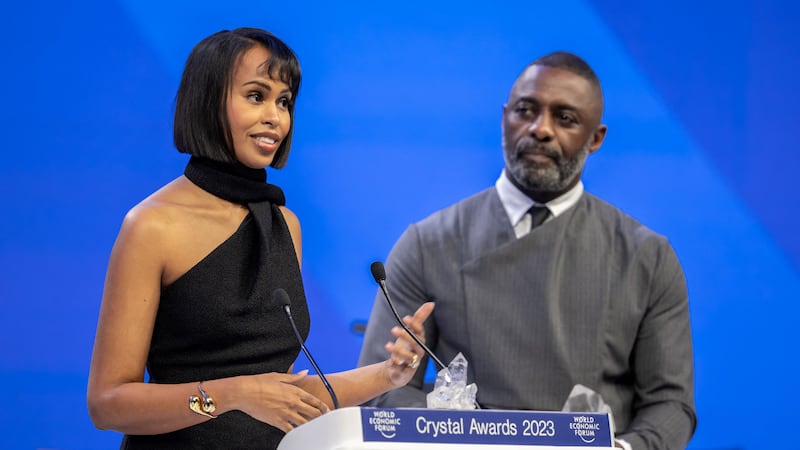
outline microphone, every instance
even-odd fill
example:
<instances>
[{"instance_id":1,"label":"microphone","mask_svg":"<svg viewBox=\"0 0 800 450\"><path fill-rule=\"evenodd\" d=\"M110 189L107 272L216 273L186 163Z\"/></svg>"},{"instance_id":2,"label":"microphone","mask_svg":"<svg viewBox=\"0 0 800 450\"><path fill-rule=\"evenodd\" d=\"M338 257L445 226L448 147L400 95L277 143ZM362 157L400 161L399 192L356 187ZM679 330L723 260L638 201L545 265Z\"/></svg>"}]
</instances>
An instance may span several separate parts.
<instances>
[{"instance_id":1,"label":"microphone","mask_svg":"<svg viewBox=\"0 0 800 450\"><path fill-rule=\"evenodd\" d=\"M291 313L290 302L289 296L285 290L281 288L279 288L273 291L273 300L281 304L304 353L309 361L312 365L323 384L329 393L335 410L340 408L338 399L334 392L332 387L318 366L305 345L301 335L298 330Z\"/></svg>"},{"instance_id":2,"label":"microphone","mask_svg":"<svg viewBox=\"0 0 800 450\"><path fill-rule=\"evenodd\" d=\"M386 275L384 266L380 261L376 261L371 264L370 269L374 279L379 286L393 314L398 322L403 328L425 352L438 366L437 371L446 367L442 361L422 342L402 320L390 298L386 284ZM483 409L483 406L475 399L474 404L477 409Z\"/></svg>"},{"instance_id":3,"label":"microphone","mask_svg":"<svg viewBox=\"0 0 800 450\"><path fill-rule=\"evenodd\" d=\"M415 334L403 321L397 311L389 295L386 285L386 275L384 266L380 261L376 261L371 264L370 269L374 279L379 286L389 306L397 321L401 326L437 365L439 371L443 368L447 367Z\"/></svg>"}]
</instances>

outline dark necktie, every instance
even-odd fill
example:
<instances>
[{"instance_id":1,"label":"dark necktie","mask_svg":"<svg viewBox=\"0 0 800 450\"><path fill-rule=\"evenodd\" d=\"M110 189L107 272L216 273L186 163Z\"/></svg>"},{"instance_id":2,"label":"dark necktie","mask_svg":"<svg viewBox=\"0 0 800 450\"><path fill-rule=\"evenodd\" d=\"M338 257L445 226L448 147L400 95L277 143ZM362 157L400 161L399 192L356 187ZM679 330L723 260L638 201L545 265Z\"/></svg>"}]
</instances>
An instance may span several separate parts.
<instances>
[{"instance_id":1,"label":"dark necktie","mask_svg":"<svg viewBox=\"0 0 800 450\"><path fill-rule=\"evenodd\" d=\"M541 225L549 217L550 213L549 209L545 206L539 205L535 205L530 208L528 212L531 216L531 230L532 230Z\"/></svg>"}]
</instances>

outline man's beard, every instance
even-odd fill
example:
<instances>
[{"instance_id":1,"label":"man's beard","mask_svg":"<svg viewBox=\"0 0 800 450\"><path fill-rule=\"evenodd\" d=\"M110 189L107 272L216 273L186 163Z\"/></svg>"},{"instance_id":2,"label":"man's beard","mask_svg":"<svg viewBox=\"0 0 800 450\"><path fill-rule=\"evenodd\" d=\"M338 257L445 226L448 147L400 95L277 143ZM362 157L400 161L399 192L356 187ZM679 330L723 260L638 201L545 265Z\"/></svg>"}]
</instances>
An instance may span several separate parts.
<instances>
[{"instance_id":1,"label":"man's beard","mask_svg":"<svg viewBox=\"0 0 800 450\"><path fill-rule=\"evenodd\" d=\"M567 158L547 144L541 142L533 138L525 138L517 142L513 154L509 154L506 140L504 135L503 140L504 158L511 177L525 190L540 192L560 192L565 190L580 173L590 151L591 137L573 158ZM543 154L553 159L554 164L541 164L534 161L528 160L521 156L523 152L530 150Z\"/></svg>"}]
</instances>

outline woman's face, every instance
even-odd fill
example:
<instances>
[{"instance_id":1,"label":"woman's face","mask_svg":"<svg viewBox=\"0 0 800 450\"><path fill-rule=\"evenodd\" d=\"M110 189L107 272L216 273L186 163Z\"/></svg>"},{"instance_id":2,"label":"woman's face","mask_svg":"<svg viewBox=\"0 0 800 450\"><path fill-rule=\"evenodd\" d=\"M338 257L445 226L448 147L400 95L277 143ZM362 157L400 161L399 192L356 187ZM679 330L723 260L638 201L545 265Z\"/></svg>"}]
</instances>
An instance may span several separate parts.
<instances>
[{"instance_id":1,"label":"woman's face","mask_svg":"<svg viewBox=\"0 0 800 450\"><path fill-rule=\"evenodd\" d=\"M263 46L255 46L244 54L235 70L227 101L227 112L235 155L239 162L250 168L264 168L270 165L276 152L290 130L291 122L290 105L293 99L288 84L271 78L264 63L271 55Z\"/></svg>"}]
</instances>

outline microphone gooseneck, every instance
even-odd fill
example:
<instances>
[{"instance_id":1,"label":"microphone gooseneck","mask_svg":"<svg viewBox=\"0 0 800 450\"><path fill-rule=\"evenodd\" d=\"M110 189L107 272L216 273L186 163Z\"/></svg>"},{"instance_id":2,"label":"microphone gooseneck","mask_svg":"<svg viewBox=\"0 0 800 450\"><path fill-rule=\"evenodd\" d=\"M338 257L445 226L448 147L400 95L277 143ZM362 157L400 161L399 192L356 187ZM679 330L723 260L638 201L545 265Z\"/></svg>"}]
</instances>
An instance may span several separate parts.
<instances>
[{"instance_id":1,"label":"microphone gooseneck","mask_svg":"<svg viewBox=\"0 0 800 450\"><path fill-rule=\"evenodd\" d=\"M439 370L446 367L443 363L409 328L401 319L389 295L386 285L386 275L384 265L379 261L374 261L370 267L373 277L378 284L393 314L398 322L404 329L436 364ZM484 409L482 405L476 400L474 402L476 409Z\"/></svg>"},{"instance_id":2,"label":"microphone gooseneck","mask_svg":"<svg viewBox=\"0 0 800 450\"><path fill-rule=\"evenodd\" d=\"M397 321L401 326L423 350L437 365L439 370L443 368L447 367L416 335L404 322L401 318L390 298L386 284L386 278L385 269L383 265L380 261L376 261L371 264L370 269L375 280L379 286L391 310Z\"/></svg>"},{"instance_id":3,"label":"microphone gooseneck","mask_svg":"<svg viewBox=\"0 0 800 450\"><path fill-rule=\"evenodd\" d=\"M289 296L285 290L280 287L273 292L273 300L281 305L291 325L295 335L304 353L309 361L312 365L323 384L329 393L335 410L340 408L338 399L332 387L323 373L318 366L305 345L301 335L293 319L290 306L291 302Z\"/></svg>"}]
</instances>

